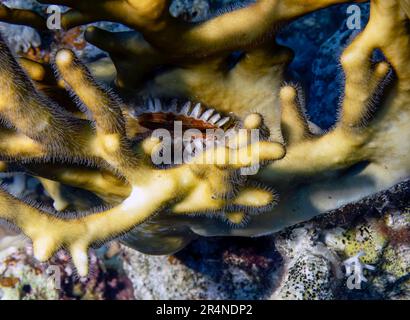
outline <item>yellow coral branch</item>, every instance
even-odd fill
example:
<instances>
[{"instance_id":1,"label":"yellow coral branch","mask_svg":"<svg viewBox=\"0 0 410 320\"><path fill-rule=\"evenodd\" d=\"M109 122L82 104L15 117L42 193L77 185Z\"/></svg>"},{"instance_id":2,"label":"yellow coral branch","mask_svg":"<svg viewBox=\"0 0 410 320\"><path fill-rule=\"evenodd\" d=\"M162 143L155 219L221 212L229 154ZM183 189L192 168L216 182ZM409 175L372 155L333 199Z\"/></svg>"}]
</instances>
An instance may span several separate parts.
<instances>
[{"instance_id":1,"label":"yellow coral branch","mask_svg":"<svg viewBox=\"0 0 410 320\"><path fill-rule=\"evenodd\" d=\"M11 9L4 5L5 4L0 4L0 21L29 26L41 30L43 30L47 28L46 24L45 19L38 14L34 12L29 10L15 9Z\"/></svg>"},{"instance_id":2,"label":"yellow coral branch","mask_svg":"<svg viewBox=\"0 0 410 320\"><path fill-rule=\"evenodd\" d=\"M47 259L60 247L68 248L81 275L87 274L87 252L90 246L127 232L161 212L153 224L158 229L165 225L167 232L161 230L157 240L179 233L177 242L185 244L179 230L185 230L191 240L193 232L206 235L259 235L302 221L324 211L375 192L407 177L410 171L408 126L410 93L410 45L405 2L372 0L370 21L364 32L347 48L342 58L346 81L340 121L328 132L315 134L304 114L299 93L291 86L283 86L283 71L291 56L290 51L270 41L278 24L329 5L347 2L342 0L260 0L249 6L197 24L187 23L171 17L168 10L169 0L104 0L100 1L56 0L50 2L73 7L62 19L66 27L103 19L125 23L143 33L143 38L133 33L112 34L93 28L88 30L87 38L110 52L118 73L117 85L129 93L138 88L138 94L195 99L214 107L221 113L233 113L246 130L235 134L229 140L230 145L206 150L185 164L161 170L152 165L150 155L161 146L161 141L154 138L130 142L133 137L142 138L138 127L132 134L128 129L133 125L126 105L92 79L90 72L69 50L60 51L56 60L62 79L89 112L90 121L80 120L42 95L18 65L4 44L0 43L2 73L0 77L0 113L16 130L0 129L0 151L5 161L11 156L18 163L26 156L43 159L45 165L25 165L40 176L90 190L116 207L91 214L74 213L71 219L57 213L48 213L0 193L0 218L14 223L33 240L35 253L39 259ZM240 170L255 165L255 160L268 164L253 180L265 182L281 191L281 202L271 188L257 187L246 178L241 185L236 179ZM31 78L41 83L45 79L42 67L24 60L24 65ZM221 217L231 224L223 227L202 218L185 220L184 215L198 214ZM392 68L398 77L379 105L374 101L383 89ZM381 49L389 62L372 63L371 58L375 48ZM227 56L235 50L240 50L243 54L233 67L227 64ZM250 222L250 228L232 229L232 224L242 226L254 212L262 214ZM248 141L252 129L260 130L260 142ZM205 123L207 114L202 117L187 115ZM47 162L55 156L59 162L52 165ZM157 69L162 66L171 67L158 74ZM340 194L331 190L341 188Z\"/></svg>"},{"instance_id":3,"label":"yellow coral branch","mask_svg":"<svg viewBox=\"0 0 410 320\"><path fill-rule=\"evenodd\" d=\"M229 12L199 24L192 24L179 21L170 15L168 7L170 2L162 0L143 0L129 1L121 0L111 1L103 0L96 3L92 3L85 1L70 0L62 1L43 0L39 2L68 5L74 9L68 12L63 18L63 25L67 28L101 20L113 20L123 23L136 30L141 31L146 40L162 51L175 55L188 55L201 56L241 49L259 42L268 34L272 32L278 24L294 19L304 14L332 5L347 2L346 0L316 0L307 2L303 0L259 0L247 7ZM357 0L358 3L364 0Z\"/></svg>"}]
</instances>

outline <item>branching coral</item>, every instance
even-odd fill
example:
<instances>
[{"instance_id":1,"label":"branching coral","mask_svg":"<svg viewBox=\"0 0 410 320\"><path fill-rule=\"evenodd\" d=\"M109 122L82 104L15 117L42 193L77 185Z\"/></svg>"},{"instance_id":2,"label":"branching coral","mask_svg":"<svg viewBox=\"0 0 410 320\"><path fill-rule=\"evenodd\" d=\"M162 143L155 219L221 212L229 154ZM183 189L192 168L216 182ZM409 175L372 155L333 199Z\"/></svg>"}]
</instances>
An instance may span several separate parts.
<instances>
[{"instance_id":1,"label":"branching coral","mask_svg":"<svg viewBox=\"0 0 410 320\"><path fill-rule=\"evenodd\" d=\"M87 66L78 60L71 51L64 49L57 53L55 61L58 79L54 78L50 68L26 59L18 63L4 43L0 42L0 113L4 123L0 131L0 153L4 171L13 171L18 169L40 178L62 209L68 206L56 183L72 186L96 195L111 207L85 213L78 211L71 213L51 211L27 201L21 201L1 191L0 218L19 227L33 242L35 257L46 261L61 247L69 250L80 275L88 273L87 252L90 247L127 233L126 242L141 251L155 254L176 252L196 236L231 235L255 236L272 232L385 189L408 178L410 169L409 149L409 75L410 35L407 29L406 1L371 0L371 18L366 28L345 51L341 59L345 75L345 92L337 124L329 132L323 133L307 119L303 109L301 91L290 85L283 85L283 71L292 58L291 51L274 43L274 37L278 26L302 15L345 0L260 0L250 6L221 15L201 23L182 22L169 14L170 0L100 1L53 0L40 2L66 5L73 9L64 14L62 22L66 28L101 20L109 20L125 24L136 31L115 34L92 27L87 30L86 39L109 53L116 72L107 78L107 70L113 70L111 62L106 60ZM174 120L181 120L184 127L200 129L221 127L229 137L230 147L220 145L193 153L188 162L164 168L154 165L151 156L163 147L164 142L148 135L155 128L169 128ZM5 13L6 21L35 25L37 20L23 12ZM240 177L241 170L254 165L255 155L263 166L257 176ZM170 102L170 98L200 102L215 109ZM102 73L122 98L97 81ZM372 61L375 49L381 50L388 61ZM257 142L250 140L251 131L257 129L261 133ZM74 98L69 100L63 89L67 89Z\"/></svg>"},{"instance_id":2,"label":"branching coral","mask_svg":"<svg viewBox=\"0 0 410 320\"><path fill-rule=\"evenodd\" d=\"M25 25L36 28L42 30L47 28L44 19L38 14L29 10L16 9L10 8L3 4L0 4L0 20L5 22L9 22L14 24L18 24Z\"/></svg>"}]
</instances>

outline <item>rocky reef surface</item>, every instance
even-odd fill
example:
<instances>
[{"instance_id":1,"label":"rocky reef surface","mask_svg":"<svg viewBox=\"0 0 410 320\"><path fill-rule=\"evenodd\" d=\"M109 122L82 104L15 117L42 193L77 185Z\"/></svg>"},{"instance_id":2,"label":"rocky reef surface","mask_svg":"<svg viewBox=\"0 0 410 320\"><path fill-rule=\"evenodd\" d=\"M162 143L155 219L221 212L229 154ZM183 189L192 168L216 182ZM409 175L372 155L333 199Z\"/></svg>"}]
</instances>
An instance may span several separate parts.
<instances>
[{"instance_id":1,"label":"rocky reef surface","mask_svg":"<svg viewBox=\"0 0 410 320\"><path fill-rule=\"evenodd\" d=\"M388 191L293 227L271 236L254 239L248 238L224 238L198 239L185 249L173 256L148 256L116 244L97 250L94 255L90 279L78 279L66 255L61 253L48 264L40 264L32 258L30 248L22 237L0 226L0 299L410 299L410 182L405 182ZM307 109L313 121L324 128L330 127L334 121L343 78L338 62L339 53L359 31L346 28L347 6L337 6L310 15L293 23L281 31L280 42L292 48L297 57L288 70L289 78L300 83L307 96ZM239 1L209 0L176 0L172 7L172 13L185 19L199 21L228 7L242 5ZM31 28L0 24L0 30L14 50L29 55L41 54L41 48L52 42L42 43L37 33ZM105 54L86 43L82 36L83 27L67 32L58 32L53 40L73 48L83 59L96 60ZM19 176L3 178L12 193L18 193L46 200L43 190L35 180ZM6 3L19 7L43 9L36 1L7 0ZM59 268L62 280L58 289L50 280L49 265ZM101 26L112 30L125 30L122 26L104 22ZM363 26L367 19L369 6L361 5Z\"/></svg>"},{"instance_id":2,"label":"rocky reef surface","mask_svg":"<svg viewBox=\"0 0 410 320\"><path fill-rule=\"evenodd\" d=\"M29 245L15 244L7 249L0 251L0 300L102 300L112 299L119 300L127 300L134 299L132 284L127 276L122 271L121 262L117 255L111 256L107 248L103 248L95 253L91 259L91 271L88 279L80 279L75 273L68 256L61 251L49 263L40 263L32 257L32 249Z\"/></svg>"},{"instance_id":3,"label":"rocky reef surface","mask_svg":"<svg viewBox=\"0 0 410 320\"><path fill-rule=\"evenodd\" d=\"M410 209L408 201L410 194L409 183L403 183L389 191L356 204L350 205L309 222L288 229L276 235L254 239L243 238L229 239L201 239L194 242L186 249L171 257L151 257L123 247L124 269L133 283L135 298L140 299L410 299ZM345 273L349 264L352 270L350 274Z\"/></svg>"}]
</instances>

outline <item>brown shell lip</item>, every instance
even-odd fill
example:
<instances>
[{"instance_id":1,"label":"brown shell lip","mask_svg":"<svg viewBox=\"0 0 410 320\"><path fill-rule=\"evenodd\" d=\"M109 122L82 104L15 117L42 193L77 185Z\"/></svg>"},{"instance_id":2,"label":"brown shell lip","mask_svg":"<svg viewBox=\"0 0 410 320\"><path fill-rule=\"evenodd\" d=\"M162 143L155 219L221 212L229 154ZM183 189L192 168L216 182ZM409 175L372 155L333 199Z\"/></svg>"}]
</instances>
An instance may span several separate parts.
<instances>
[{"instance_id":1,"label":"brown shell lip","mask_svg":"<svg viewBox=\"0 0 410 320\"><path fill-rule=\"evenodd\" d=\"M175 99L169 104L164 103L157 99L150 99L145 107L143 107L141 111L137 111L135 116L138 122L142 127L152 131L158 129L165 129L171 132L174 130L174 123L178 121L182 123L183 132L190 129L196 129L204 133L206 130L213 129L221 129L225 130L231 128L233 125L233 118L229 116L224 116L217 112L213 109L204 107L199 103L193 105L190 101L180 105Z\"/></svg>"},{"instance_id":2,"label":"brown shell lip","mask_svg":"<svg viewBox=\"0 0 410 320\"><path fill-rule=\"evenodd\" d=\"M215 125L202 120L188 117L183 115L176 115L172 113L158 112L160 113L145 113L140 115L138 121L141 126L150 130L154 130L160 128L166 129L173 132L174 126L174 122L179 121L182 123L182 130L197 129L202 132L208 129L217 129L219 128Z\"/></svg>"}]
</instances>

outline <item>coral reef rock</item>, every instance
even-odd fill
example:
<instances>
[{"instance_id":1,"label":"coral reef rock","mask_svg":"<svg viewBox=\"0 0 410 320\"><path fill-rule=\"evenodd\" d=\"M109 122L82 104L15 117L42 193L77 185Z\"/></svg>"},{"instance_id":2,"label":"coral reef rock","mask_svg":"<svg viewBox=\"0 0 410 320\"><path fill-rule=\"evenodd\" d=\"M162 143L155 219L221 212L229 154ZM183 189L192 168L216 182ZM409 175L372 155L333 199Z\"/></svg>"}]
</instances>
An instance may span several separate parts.
<instances>
[{"instance_id":1,"label":"coral reef rock","mask_svg":"<svg viewBox=\"0 0 410 320\"><path fill-rule=\"evenodd\" d=\"M124 269L133 284L135 297L139 299L310 299L410 299L410 211L408 207L409 183L404 183L395 188L359 203L345 207L313 221L291 228L272 236L255 239L231 239L219 238L198 240L176 255L156 257L145 255L124 247ZM372 270L363 269L361 275L367 282L360 283L360 287L349 287L349 279L351 275L346 273L345 261L358 256L357 261L362 267L366 265L372 266Z\"/></svg>"},{"instance_id":2,"label":"coral reef rock","mask_svg":"<svg viewBox=\"0 0 410 320\"><path fill-rule=\"evenodd\" d=\"M99 252L99 257L92 255L92 270L88 278L79 278L72 265L68 256L61 252L48 263L40 263L32 257L32 249L28 247L17 248L12 246L7 249L0 250L0 300L108 300L112 299L123 300L127 300L134 299L130 282L118 267L120 263L116 261L117 257L104 258L105 250Z\"/></svg>"}]
</instances>

